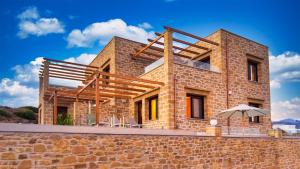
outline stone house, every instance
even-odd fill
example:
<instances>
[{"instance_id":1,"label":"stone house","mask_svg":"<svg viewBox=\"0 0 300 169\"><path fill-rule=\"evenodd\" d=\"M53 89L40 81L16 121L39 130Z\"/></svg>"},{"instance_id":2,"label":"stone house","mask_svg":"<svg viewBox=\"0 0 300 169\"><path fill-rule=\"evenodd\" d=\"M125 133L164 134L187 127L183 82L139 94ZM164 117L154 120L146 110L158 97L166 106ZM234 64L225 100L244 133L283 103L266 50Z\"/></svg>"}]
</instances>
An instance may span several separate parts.
<instances>
[{"instance_id":1,"label":"stone house","mask_svg":"<svg viewBox=\"0 0 300 169\"><path fill-rule=\"evenodd\" d=\"M165 32L161 34L157 33L155 40L149 39L149 45L114 36L90 64L88 68L95 67L97 72L105 72L100 83L101 90L121 94L127 95L131 97L117 97L120 95L111 95L97 103L95 98L87 99L59 100L59 90L46 91L46 87L59 89L65 87L49 85L47 79L55 76L41 72L40 83L40 101L39 124L56 124L57 113L69 112L73 118L74 124L86 126L88 114L94 114L99 122L107 121L113 116L118 118L133 119L145 128L182 129L203 131L208 124L210 118L217 117L219 125L225 126L229 125L238 127L242 125L243 119L248 128L258 128L264 132L271 128L270 115L262 117L248 117L244 119L235 118L229 119L222 119L217 116L221 111L240 104L246 104L270 110L270 92L268 47L225 30L221 29L204 38L165 26ZM159 82L164 85L159 85L149 88L140 85L134 88L129 88L136 79L131 77ZM175 38L173 34L180 34L198 40L192 43ZM88 83L88 76L83 84L95 89L97 81ZM119 81L113 77L130 77L126 83ZM118 84L118 88L107 90L111 84ZM86 87L78 86L75 90L80 93ZM43 65L44 71L48 65Z\"/></svg>"}]
</instances>

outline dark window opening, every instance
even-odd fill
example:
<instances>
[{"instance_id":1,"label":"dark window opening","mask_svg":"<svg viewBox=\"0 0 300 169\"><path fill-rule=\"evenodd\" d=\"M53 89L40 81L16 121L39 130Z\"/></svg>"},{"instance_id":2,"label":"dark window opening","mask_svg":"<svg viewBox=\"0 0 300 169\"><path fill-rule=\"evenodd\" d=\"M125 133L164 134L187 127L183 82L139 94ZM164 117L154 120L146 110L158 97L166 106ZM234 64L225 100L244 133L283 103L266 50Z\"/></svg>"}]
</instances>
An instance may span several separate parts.
<instances>
[{"instance_id":1,"label":"dark window opening","mask_svg":"<svg viewBox=\"0 0 300 169\"><path fill-rule=\"evenodd\" d=\"M260 116L252 116L254 117L249 117L249 122L252 123L260 123L261 121ZM261 106L261 104L249 102L249 104L247 105L254 107L260 108Z\"/></svg>"},{"instance_id":2,"label":"dark window opening","mask_svg":"<svg viewBox=\"0 0 300 169\"><path fill-rule=\"evenodd\" d=\"M110 65L107 65L103 70L103 72L110 73ZM103 78L109 80L109 76L103 76ZM108 84L110 83L107 81L102 82L107 85Z\"/></svg>"},{"instance_id":3,"label":"dark window opening","mask_svg":"<svg viewBox=\"0 0 300 169\"><path fill-rule=\"evenodd\" d=\"M258 81L258 63L254 61L248 60L248 80L253 81L259 82Z\"/></svg>"},{"instance_id":4,"label":"dark window opening","mask_svg":"<svg viewBox=\"0 0 300 169\"><path fill-rule=\"evenodd\" d=\"M158 113L158 97L157 95L148 99L149 107L149 120L157 120L159 116L158 115L159 111Z\"/></svg>"},{"instance_id":5,"label":"dark window opening","mask_svg":"<svg viewBox=\"0 0 300 169\"><path fill-rule=\"evenodd\" d=\"M207 57L206 57L198 61L205 63L210 64L210 56L209 56Z\"/></svg>"},{"instance_id":6,"label":"dark window opening","mask_svg":"<svg viewBox=\"0 0 300 169\"><path fill-rule=\"evenodd\" d=\"M187 118L195 118L204 119L205 117L204 105L204 101L205 97L203 96L193 95L191 94L187 94L186 99L186 114Z\"/></svg>"},{"instance_id":7,"label":"dark window opening","mask_svg":"<svg viewBox=\"0 0 300 169\"><path fill-rule=\"evenodd\" d=\"M142 124L142 101L139 101L135 103L136 105L136 109L137 107L136 111L137 115L136 113L137 117L137 120L138 124Z\"/></svg>"},{"instance_id":8,"label":"dark window opening","mask_svg":"<svg viewBox=\"0 0 300 169\"><path fill-rule=\"evenodd\" d=\"M57 107L58 119L59 119L63 120L67 118L68 112L68 107L59 106Z\"/></svg>"}]
</instances>

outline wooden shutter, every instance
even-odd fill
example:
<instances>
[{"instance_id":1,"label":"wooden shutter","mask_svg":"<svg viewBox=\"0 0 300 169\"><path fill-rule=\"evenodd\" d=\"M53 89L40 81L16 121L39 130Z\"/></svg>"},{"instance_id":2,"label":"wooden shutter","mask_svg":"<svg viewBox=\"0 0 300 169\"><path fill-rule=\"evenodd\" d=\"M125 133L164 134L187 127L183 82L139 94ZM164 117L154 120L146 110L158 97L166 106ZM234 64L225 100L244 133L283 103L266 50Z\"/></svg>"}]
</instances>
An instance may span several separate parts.
<instances>
[{"instance_id":1,"label":"wooden shutter","mask_svg":"<svg viewBox=\"0 0 300 169\"><path fill-rule=\"evenodd\" d=\"M191 97L187 96L186 97L186 118L189 118L187 119L191 118Z\"/></svg>"},{"instance_id":2,"label":"wooden shutter","mask_svg":"<svg viewBox=\"0 0 300 169\"><path fill-rule=\"evenodd\" d=\"M151 120L156 120L157 114L157 99L152 99L151 102Z\"/></svg>"}]
</instances>

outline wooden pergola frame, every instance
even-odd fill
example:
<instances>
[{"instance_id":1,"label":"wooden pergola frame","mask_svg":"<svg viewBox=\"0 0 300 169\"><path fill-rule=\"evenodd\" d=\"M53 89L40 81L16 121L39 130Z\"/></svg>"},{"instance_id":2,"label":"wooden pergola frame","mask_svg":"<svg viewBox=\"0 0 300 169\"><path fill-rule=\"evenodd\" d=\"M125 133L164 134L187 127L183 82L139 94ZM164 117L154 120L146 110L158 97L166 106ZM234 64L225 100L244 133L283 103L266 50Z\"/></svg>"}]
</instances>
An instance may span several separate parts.
<instances>
[{"instance_id":1,"label":"wooden pergola frame","mask_svg":"<svg viewBox=\"0 0 300 169\"><path fill-rule=\"evenodd\" d=\"M41 91L45 100L49 101L53 101L53 123L57 125L57 120L58 116L57 107L60 102L65 103L74 103L73 121L75 125L78 102L81 101L91 101L95 102L96 108L95 107L96 120L96 124L99 124L100 110L100 102L108 101L109 98L132 99L132 98L154 89L159 88L165 84L162 82L154 81L131 76L102 72L99 67L69 62L45 58L40 70ZM56 78L60 79L78 81L84 85L80 85L75 88L70 88L53 85L49 86L49 78Z\"/></svg>"},{"instance_id":2,"label":"wooden pergola frame","mask_svg":"<svg viewBox=\"0 0 300 169\"><path fill-rule=\"evenodd\" d=\"M151 60L156 60L162 57L163 57L164 48L157 47L152 45L156 44L164 47L164 43L159 41L160 39L164 38L164 35L166 31L169 31L173 32L201 41L210 45L219 46L219 43L200 37L180 30L166 26L164 26L165 30L166 30L164 33L154 33L158 36L154 39L148 39L149 43L146 45L142 45L142 49L136 49L136 53L132 54L132 58L137 59L137 58L141 58ZM201 53L197 51L191 49L185 48L180 47L173 44L172 48L176 50L179 50L179 52L173 52L173 55L177 56L194 60L196 60L209 53L213 50L212 49L205 46L202 46L198 44L187 42L183 40L172 38L174 42L177 42L181 44L188 45L189 47L193 47L204 51ZM149 55L154 57L156 58L152 58L142 55L142 54ZM184 54L180 52L185 52L185 54ZM193 55L187 55L187 53Z\"/></svg>"}]
</instances>

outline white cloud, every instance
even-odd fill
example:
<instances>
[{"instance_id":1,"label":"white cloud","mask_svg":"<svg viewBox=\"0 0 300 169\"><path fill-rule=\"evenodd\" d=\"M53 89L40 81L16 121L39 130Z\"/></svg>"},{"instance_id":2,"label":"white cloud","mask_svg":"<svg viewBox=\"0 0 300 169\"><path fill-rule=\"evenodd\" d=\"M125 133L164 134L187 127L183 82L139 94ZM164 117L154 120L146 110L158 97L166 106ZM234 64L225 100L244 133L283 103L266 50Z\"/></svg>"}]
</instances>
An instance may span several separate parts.
<instances>
[{"instance_id":1,"label":"white cloud","mask_svg":"<svg viewBox=\"0 0 300 169\"><path fill-rule=\"evenodd\" d=\"M13 80L6 78L5 78L1 80L0 85L0 97L1 99L0 104L7 105L5 106L18 107L28 105L37 106L38 102L38 88L28 87L30 86L23 85L18 81Z\"/></svg>"},{"instance_id":2,"label":"white cloud","mask_svg":"<svg viewBox=\"0 0 300 169\"><path fill-rule=\"evenodd\" d=\"M28 106L26 105L37 106L38 104L38 76L41 63L42 65L43 57L38 57L26 64L22 65L17 65L12 68L15 74L13 78L6 78L0 79L0 105L4 105L13 107ZM95 58L96 54L90 54L84 53L76 57L71 57L64 60L77 63L87 64L91 62ZM78 81L60 79L54 78L50 78L49 83L52 84L60 85L64 86L75 87L83 84Z\"/></svg>"},{"instance_id":3,"label":"white cloud","mask_svg":"<svg viewBox=\"0 0 300 169\"><path fill-rule=\"evenodd\" d=\"M22 85L21 85L19 81L12 80L7 78L5 78L1 80L0 87L0 93L2 93L6 94L10 96L15 96L30 95L34 94L36 91L36 89Z\"/></svg>"},{"instance_id":4,"label":"white cloud","mask_svg":"<svg viewBox=\"0 0 300 169\"><path fill-rule=\"evenodd\" d=\"M93 59L98 55L94 54L90 54L84 53L79 56L77 57L71 57L67 59L64 60L66 61L76 63L86 64L90 64Z\"/></svg>"},{"instance_id":5,"label":"white cloud","mask_svg":"<svg viewBox=\"0 0 300 169\"><path fill-rule=\"evenodd\" d=\"M298 53L290 52L286 52L277 56L270 56L270 63L271 83L271 88L275 89L281 87L283 82L299 82L300 80L300 56Z\"/></svg>"},{"instance_id":6,"label":"white cloud","mask_svg":"<svg viewBox=\"0 0 300 169\"><path fill-rule=\"evenodd\" d=\"M38 76L41 63L42 65L43 59L42 57L37 57L36 59L32 61L28 64L22 65L17 65L12 68L15 72L16 78L15 76L16 80L23 82L37 82L38 80Z\"/></svg>"},{"instance_id":7,"label":"white cloud","mask_svg":"<svg viewBox=\"0 0 300 169\"><path fill-rule=\"evenodd\" d=\"M64 33L64 25L56 18L40 18L38 11L36 7L30 7L20 14L18 16L19 20L20 18L19 26L19 31L17 35L22 39L26 38L30 35L41 36L46 35L52 33Z\"/></svg>"},{"instance_id":8,"label":"white cloud","mask_svg":"<svg viewBox=\"0 0 300 169\"><path fill-rule=\"evenodd\" d=\"M18 18L22 20L31 19L37 19L39 18L39 14L37 8L35 7L28 7L28 8L17 16Z\"/></svg>"},{"instance_id":9,"label":"white cloud","mask_svg":"<svg viewBox=\"0 0 300 169\"><path fill-rule=\"evenodd\" d=\"M299 114L300 106L300 98L298 97L296 97L289 100L281 101L280 101L272 103L272 121L282 120L283 119L289 118L300 119L300 112Z\"/></svg>"},{"instance_id":10,"label":"white cloud","mask_svg":"<svg viewBox=\"0 0 300 169\"><path fill-rule=\"evenodd\" d=\"M279 81L277 80L271 80L270 83L270 87L274 89L277 89L281 87L281 85Z\"/></svg>"},{"instance_id":11,"label":"white cloud","mask_svg":"<svg viewBox=\"0 0 300 169\"><path fill-rule=\"evenodd\" d=\"M118 36L141 42L147 42L147 38L151 38L155 36L153 31L148 32L144 29L140 27L136 26L128 25L121 19L114 19L104 22L99 22L89 25L84 29L83 30L75 29L70 32L67 38L68 43L68 47L89 47L93 46L96 41L101 44L105 44L106 43L114 36Z\"/></svg>"},{"instance_id":12,"label":"white cloud","mask_svg":"<svg viewBox=\"0 0 300 169\"><path fill-rule=\"evenodd\" d=\"M149 29L153 28L152 25L147 22L142 22L144 23L138 24L138 27L145 29Z\"/></svg>"}]
</instances>

